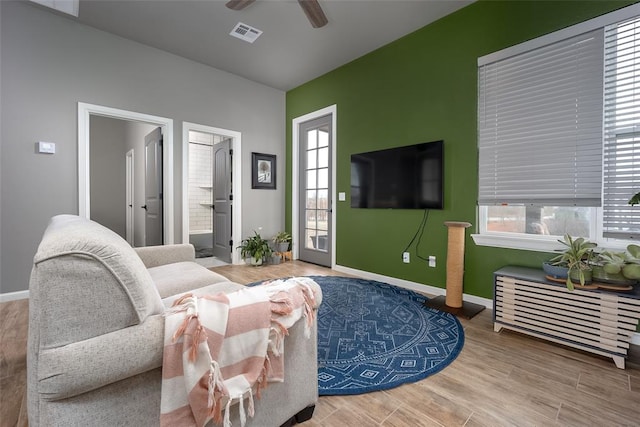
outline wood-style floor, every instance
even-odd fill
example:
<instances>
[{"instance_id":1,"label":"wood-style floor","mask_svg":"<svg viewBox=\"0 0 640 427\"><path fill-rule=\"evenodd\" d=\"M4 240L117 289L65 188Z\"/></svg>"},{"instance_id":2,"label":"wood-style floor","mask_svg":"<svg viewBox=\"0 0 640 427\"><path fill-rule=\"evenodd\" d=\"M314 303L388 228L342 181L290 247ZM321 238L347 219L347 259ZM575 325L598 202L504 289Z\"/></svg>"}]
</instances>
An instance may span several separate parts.
<instances>
[{"instance_id":1,"label":"wood-style floor","mask_svg":"<svg viewBox=\"0 0 640 427\"><path fill-rule=\"evenodd\" d=\"M462 321L465 331L465 345L458 358L444 370L421 381L389 390L354 396L321 396L312 420L302 424L308 427L377 426L605 426L640 426L640 351L634 347L626 370L617 369L611 360L538 340L513 332L493 333L490 310L485 310L475 318ZM27 301L23 300L0 304L0 426L27 426L24 405L26 371ZM214 270L239 283L245 284L264 279L303 275L343 275L335 271L296 261L265 267L233 266L218 267Z\"/></svg>"}]
</instances>

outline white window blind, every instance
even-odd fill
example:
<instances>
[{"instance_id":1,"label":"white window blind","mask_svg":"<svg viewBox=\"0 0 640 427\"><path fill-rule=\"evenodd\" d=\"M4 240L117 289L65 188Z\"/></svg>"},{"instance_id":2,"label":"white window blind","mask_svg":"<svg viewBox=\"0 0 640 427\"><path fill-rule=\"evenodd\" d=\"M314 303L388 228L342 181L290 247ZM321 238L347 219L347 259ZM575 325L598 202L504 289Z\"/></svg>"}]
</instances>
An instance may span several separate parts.
<instances>
[{"instance_id":1,"label":"white window blind","mask_svg":"<svg viewBox=\"0 0 640 427\"><path fill-rule=\"evenodd\" d=\"M519 204L546 206L600 206L602 185L602 113L603 91L603 30L599 29L488 64L479 67L478 127L479 171L479 189L478 202L482 205Z\"/></svg>"},{"instance_id":2,"label":"white window blind","mask_svg":"<svg viewBox=\"0 0 640 427\"><path fill-rule=\"evenodd\" d=\"M603 236L624 239L640 238L640 206L631 207L627 201L636 193L640 191L640 19L635 19L606 27L605 32L605 73L604 130L603 229Z\"/></svg>"}]
</instances>

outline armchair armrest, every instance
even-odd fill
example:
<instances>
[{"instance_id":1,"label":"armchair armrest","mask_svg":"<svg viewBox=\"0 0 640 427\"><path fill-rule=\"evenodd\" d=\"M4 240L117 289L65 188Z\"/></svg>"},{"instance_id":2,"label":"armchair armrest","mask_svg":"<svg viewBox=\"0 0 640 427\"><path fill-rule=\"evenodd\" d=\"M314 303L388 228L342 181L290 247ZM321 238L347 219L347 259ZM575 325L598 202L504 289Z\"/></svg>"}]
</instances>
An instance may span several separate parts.
<instances>
[{"instance_id":1,"label":"armchair armrest","mask_svg":"<svg viewBox=\"0 0 640 427\"><path fill-rule=\"evenodd\" d=\"M173 244L171 245L165 245L153 246L134 248L134 249L143 262L146 267L149 268L172 263L188 261L195 261L195 250L192 244Z\"/></svg>"},{"instance_id":2,"label":"armchair armrest","mask_svg":"<svg viewBox=\"0 0 640 427\"><path fill-rule=\"evenodd\" d=\"M37 371L37 384L38 393L42 398L53 401L78 395L162 366L164 338L164 318L161 314L149 317L141 324L56 348L40 349Z\"/></svg>"}]
</instances>

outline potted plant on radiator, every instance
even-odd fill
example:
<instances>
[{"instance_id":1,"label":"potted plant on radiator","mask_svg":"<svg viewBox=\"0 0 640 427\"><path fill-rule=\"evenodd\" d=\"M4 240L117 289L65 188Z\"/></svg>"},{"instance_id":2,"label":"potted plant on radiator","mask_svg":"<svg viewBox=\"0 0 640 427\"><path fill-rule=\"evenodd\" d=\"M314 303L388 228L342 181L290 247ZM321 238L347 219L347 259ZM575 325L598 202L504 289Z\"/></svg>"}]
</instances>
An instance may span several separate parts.
<instances>
[{"instance_id":1,"label":"potted plant on radiator","mask_svg":"<svg viewBox=\"0 0 640 427\"><path fill-rule=\"evenodd\" d=\"M573 239L569 234L566 234L563 240L557 240L567 248L561 253L549 261L556 265L566 265L568 269L568 275L566 281L567 289L574 290L574 281L578 281L581 286L591 282L592 278L592 263L594 255L594 248L598 245L581 237Z\"/></svg>"},{"instance_id":2,"label":"potted plant on radiator","mask_svg":"<svg viewBox=\"0 0 640 427\"><path fill-rule=\"evenodd\" d=\"M640 279L640 246L634 244L630 244L625 251L615 252L617 251L605 251L599 254L597 259L598 263L598 267L594 267L594 277L604 282L624 284L632 284Z\"/></svg>"}]
</instances>

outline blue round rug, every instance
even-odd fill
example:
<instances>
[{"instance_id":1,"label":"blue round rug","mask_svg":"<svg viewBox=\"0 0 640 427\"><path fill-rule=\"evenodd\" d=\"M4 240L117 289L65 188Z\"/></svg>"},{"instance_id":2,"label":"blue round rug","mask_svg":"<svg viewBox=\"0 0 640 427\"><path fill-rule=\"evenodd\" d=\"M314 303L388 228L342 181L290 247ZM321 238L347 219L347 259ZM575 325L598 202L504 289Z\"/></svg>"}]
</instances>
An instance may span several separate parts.
<instances>
[{"instance_id":1,"label":"blue round rug","mask_svg":"<svg viewBox=\"0 0 640 427\"><path fill-rule=\"evenodd\" d=\"M458 319L450 314L423 306L427 298L415 292L380 282L362 279L330 276L311 276L322 288L323 300L318 313L318 343L319 395L351 395L392 388L405 383L418 381L445 368L457 357L464 344L464 331Z\"/></svg>"},{"instance_id":2,"label":"blue round rug","mask_svg":"<svg viewBox=\"0 0 640 427\"><path fill-rule=\"evenodd\" d=\"M352 395L393 388L405 383L416 382L445 368L459 355L464 343L464 331L458 319L453 315L423 306L428 298L416 292L373 280L332 276L308 276L317 282L323 291L323 300L318 312L318 373L319 395ZM263 282L255 282L246 286L254 286Z\"/></svg>"}]
</instances>

